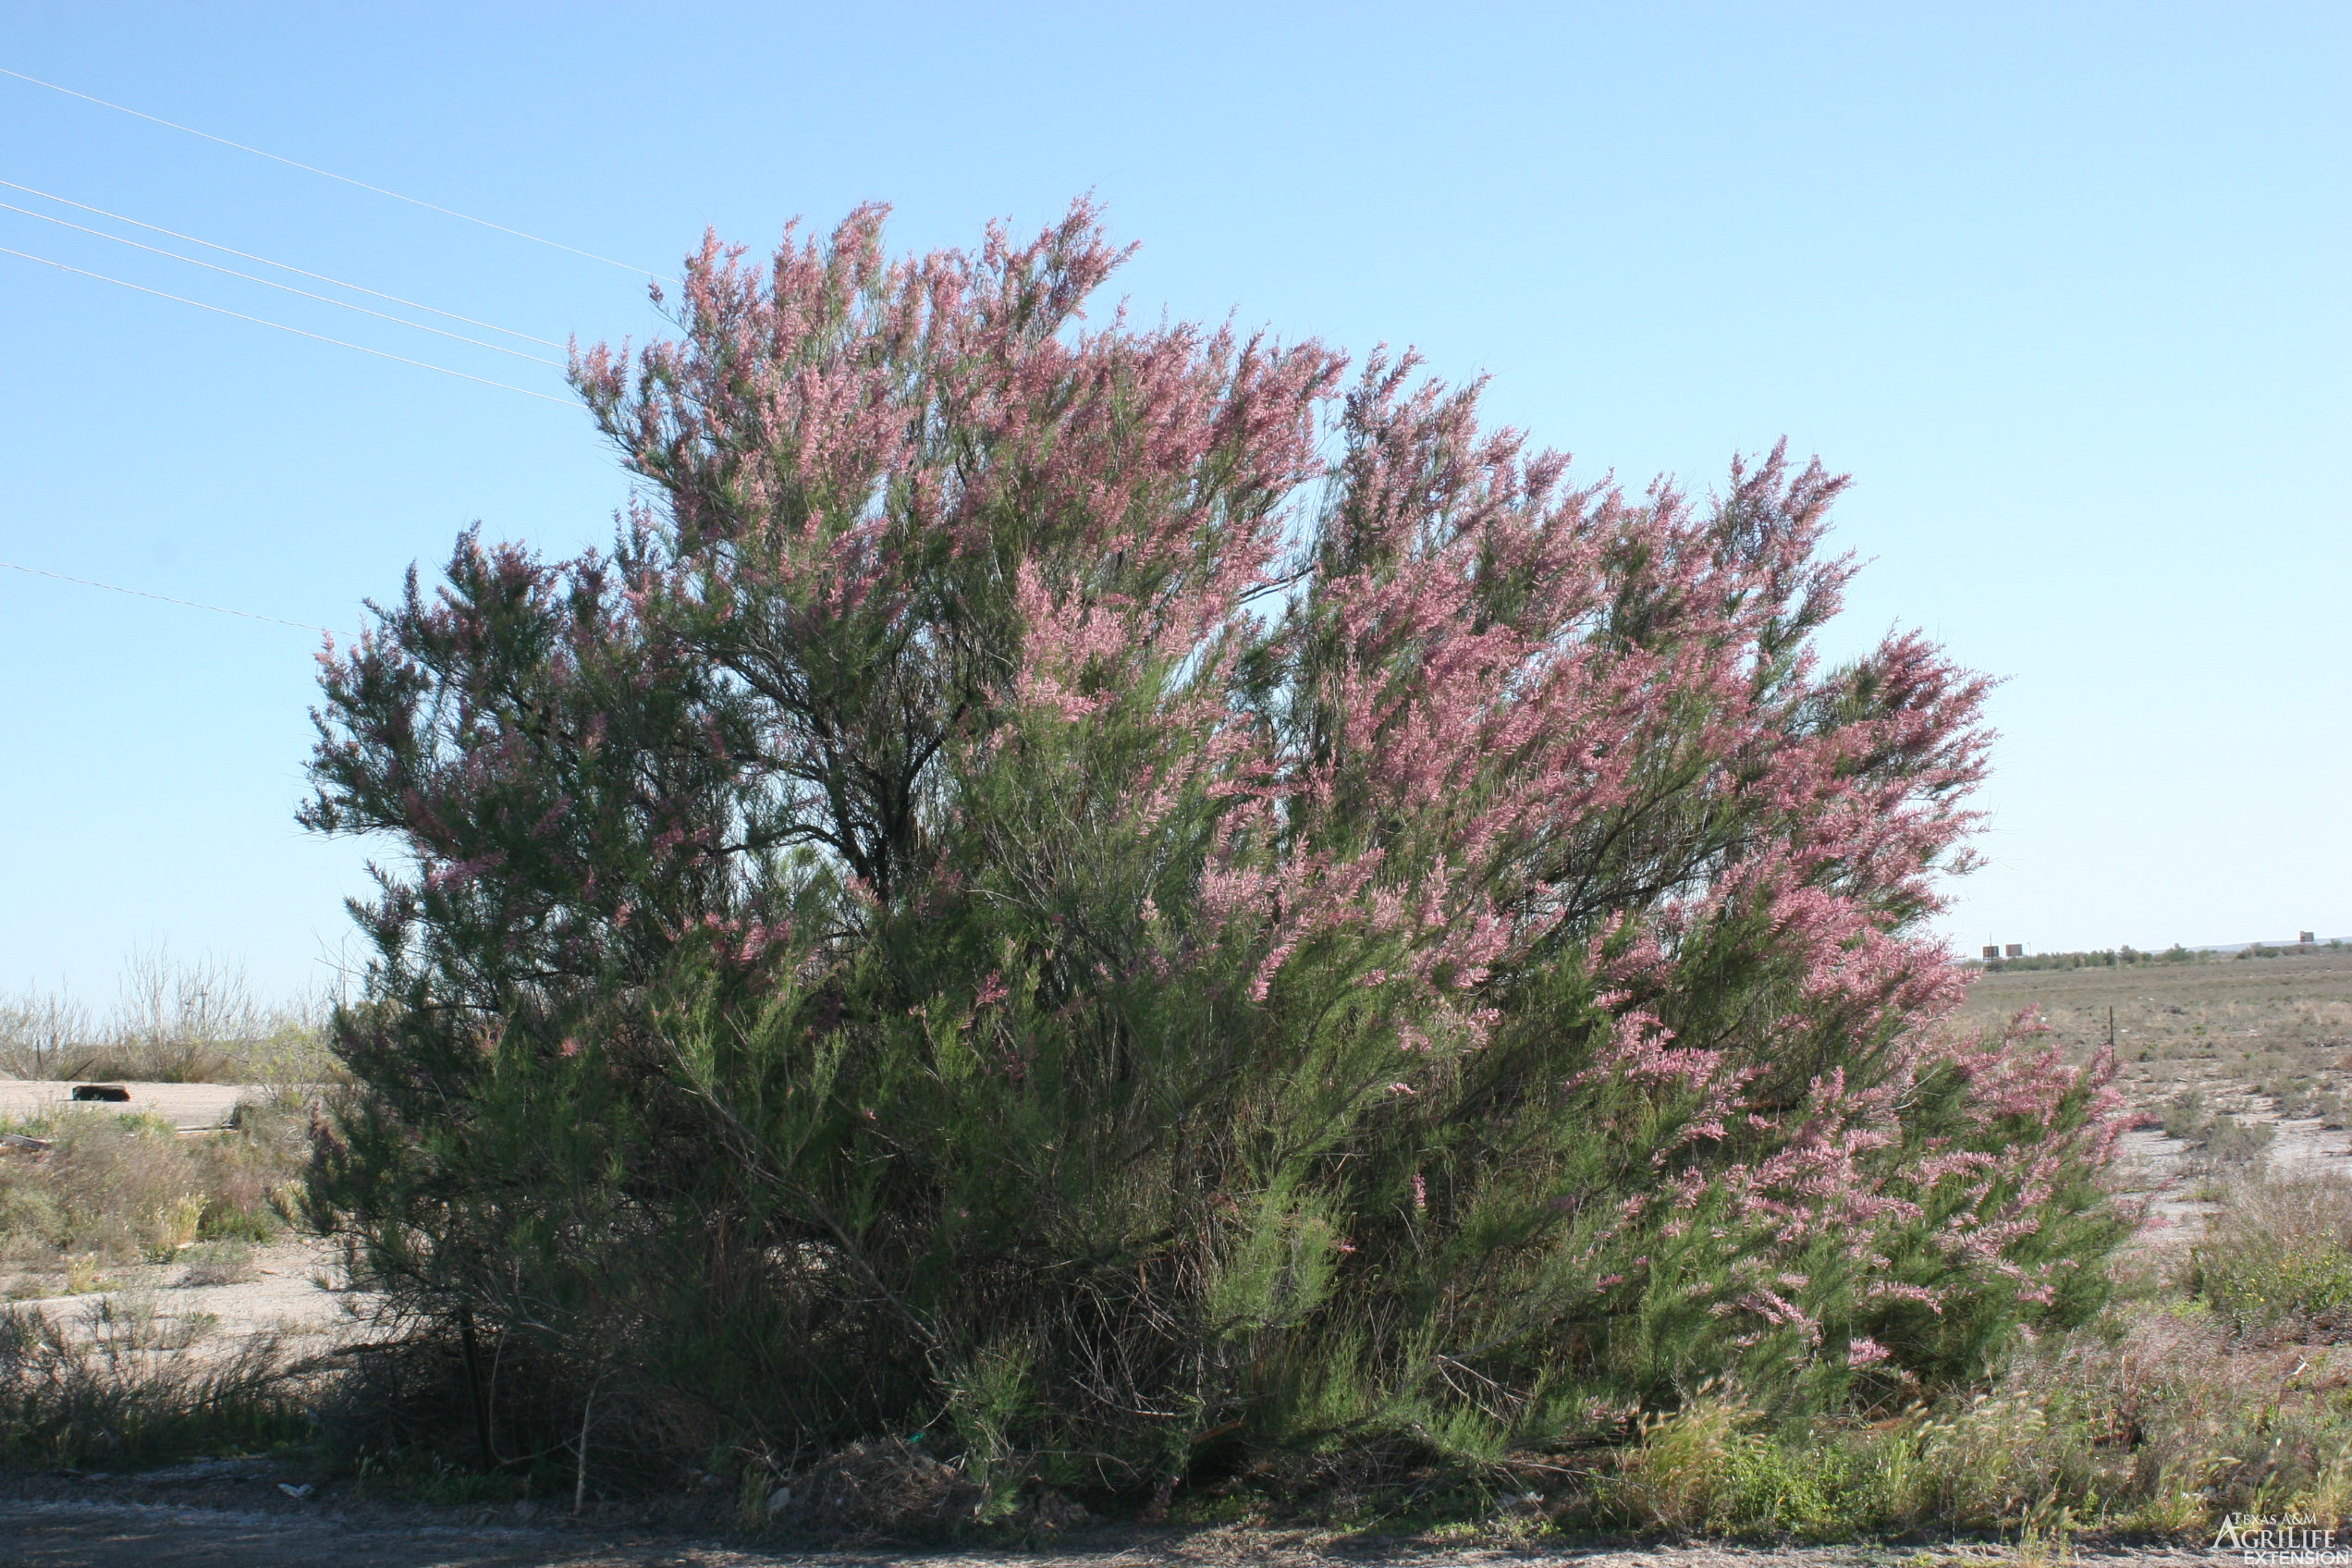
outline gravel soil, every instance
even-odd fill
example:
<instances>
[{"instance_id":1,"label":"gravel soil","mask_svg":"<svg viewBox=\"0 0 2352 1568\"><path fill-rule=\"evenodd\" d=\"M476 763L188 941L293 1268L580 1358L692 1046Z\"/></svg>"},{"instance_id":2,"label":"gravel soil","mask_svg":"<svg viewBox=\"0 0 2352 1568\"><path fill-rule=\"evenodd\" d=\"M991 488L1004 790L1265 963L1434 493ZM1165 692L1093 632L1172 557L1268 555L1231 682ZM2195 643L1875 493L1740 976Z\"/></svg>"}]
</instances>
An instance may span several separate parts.
<instances>
[{"instance_id":1,"label":"gravel soil","mask_svg":"<svg viewBox=\"0 0 2352 1568\"><path fill-rule=\"evenodd\" d=\"M272 1568L350 1563L389 1568L741 1568L775 1564L861 1568L918 1563L936 1568L1219 1568L1262 1563L1282 1568L1439 1568L1443 1565L1567 1565L1593 1568L1942 1568L2025 1562L2015 1549L1980 1541L1831 1547L1746 1546L1725 1543L1458 1544L1388 1537L1225 1528L1182 1530L1109 1525L1072 1531L1024 1549L980 1550L879 1541L830 1545L749 1539L709 1526L680 1525L677 1514L709 1511L710 1503L680 1499L671 1508L606 1505L577 1519L548 1504L447 1507L361 1500L278 1461L224 1460L193 1463L130 1476L0 1473L0 1564L20 1568ZM2237 1556L2188 1547L2076 1541L2070 1561L2086 1566L2220 1564Z\"/></svg>"}]
</instances>

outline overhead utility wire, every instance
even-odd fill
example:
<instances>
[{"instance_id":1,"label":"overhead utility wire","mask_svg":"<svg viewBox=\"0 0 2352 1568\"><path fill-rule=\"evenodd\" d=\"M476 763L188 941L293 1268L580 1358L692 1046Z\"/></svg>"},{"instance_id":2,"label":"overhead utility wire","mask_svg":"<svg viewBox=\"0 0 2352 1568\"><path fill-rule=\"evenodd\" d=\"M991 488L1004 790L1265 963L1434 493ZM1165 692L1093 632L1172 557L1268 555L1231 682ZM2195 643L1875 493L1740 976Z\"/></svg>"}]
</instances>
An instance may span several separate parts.
<instances>
[{"instance_id":1,"label":"overhead utility wire","mask_svg":"<svg viewBox=\"0 0 2352 1568\"><path fill-rule=\"evenodd\" d=\"M563 363L521 350L468 337L238 271L2 202L0 208L169 258L354 312L559 369Z\"/></svg>"},{"instance_id":2,"label":"overhead utility wire","mask_svg":"<svg viewBox=\"0 0 2352 1568\"><path fill-rule=\"evenodd\" d=\"M0 186L188 242L395 303L552 348L563 349L563 344L374 289L143 222L7 180L0 179Z\"/></svg>"},{"instance_id":3,"label":"overhead utility wire","mask_svg":"<svg viewBox=\"0 0 2352 1568\"><path fill-rule=\"evenodd\" d=\"M570 400L339 339L169 293L9 248L0 246L0 253L13 255L70 273L115 284L135 290L309 338L407 364L569 407L573 405Z\"/></svg>"},{"instance_id":4,"label":"overhead utility wire","mask_svg":"<svg viewBox=\"0 0 2352 1568\"><path fill-rule=\"evenodd\" d=\"M666 276L439 205L167 120L2 67L0 74L218 143L477 225L626 270L672 281Z\"/></svg>"},{"instance_id":5,"label":"overhead utility wire","mask_svg":"<svg viewBox=\"0 0 2352 1568\"><path fill-rule=\"evenodd\" d=\"M321 631L332 636L349 636L348 632L238 609L183 599L0 560L0 566L21 572L184 606L197 608L307 631Z\"/></svg>"}]
</instances>

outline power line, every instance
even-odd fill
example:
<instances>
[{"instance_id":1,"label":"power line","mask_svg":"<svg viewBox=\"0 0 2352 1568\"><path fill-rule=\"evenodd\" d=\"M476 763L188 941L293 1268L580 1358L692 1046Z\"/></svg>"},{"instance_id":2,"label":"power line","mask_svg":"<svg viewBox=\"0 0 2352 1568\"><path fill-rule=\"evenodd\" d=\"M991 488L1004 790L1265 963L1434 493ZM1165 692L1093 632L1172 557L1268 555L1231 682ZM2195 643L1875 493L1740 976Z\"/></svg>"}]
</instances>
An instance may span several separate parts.
<instances>
[{"instance_id":1,"label":"power line","mask_svg":"<svg viewBox=\"0 0 2352 1568\"><path fill-rule=\"evenodd\" d=\"M354 312L556 368L564 368L561 363L518 349L458 334L238 271L8 203L0 202L0 208L143 251Z\"/></svg>"},{"instance_id":2,"label":"power line","mask_svg":"<svg viewBox=\"0 0 2352 1568\"><path fill-rule=\"evenodd\" d=\"M320 631L331 636L350 636L334 629L296 622L276 617L192 601L0 560L0 566L21 572L179 606L309 631Z\"/></svg>"},{"instance_id":3,"label":"power line","mask_svg":"<svg viewBox=\"0 0 2352 1568\"><path fill-rule=\"evenodd\" d=\"M0 74L197 137L485 227L626 270L672 281L663 275L407 195L209 133L0 67Z\"/></svg>"},{"instance_id":4,"label":"power line","mask_svg":"<svg viewBox=\"0 0 2352 1568\"><path fill-rule=\"evenodd\" d=\"M360 293L552 348L562 349L566 345L377 290L134 219L11 181L0 180L0 186L160 234Z\"/></svg>"},{"instance_id":5,"label":"power line","mask_svg":"<svg viewBox=\"0 0 2352 1568\"><path fill-rule=\"evenodd\" d=\"M112 283L128 288L347 349L566 406L573 406L570 400L343 340L149 288L2 246L0 252L48 265L62 271Z\"/></svg>"}]
</instances>

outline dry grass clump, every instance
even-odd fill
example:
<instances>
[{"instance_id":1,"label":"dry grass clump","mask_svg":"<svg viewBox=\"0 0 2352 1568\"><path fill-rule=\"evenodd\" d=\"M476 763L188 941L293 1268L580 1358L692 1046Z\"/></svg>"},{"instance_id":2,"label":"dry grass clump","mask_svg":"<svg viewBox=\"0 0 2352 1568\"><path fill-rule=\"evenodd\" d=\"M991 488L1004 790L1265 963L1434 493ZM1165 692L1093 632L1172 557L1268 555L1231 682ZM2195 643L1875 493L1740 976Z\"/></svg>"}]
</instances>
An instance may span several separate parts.
<instances>
[{"instance_id":1,"label":"dry grass clump","mask_svg":"<svg viewBox=\"0 0 2352 1568\"><path fill-rule=\"evenodd\" d=\"M2004 1395L2019 1408L2039 1407L2049 1416L2040 1430L2022 1426L2015 1447L2027 1465L2040 1467L2049 1491L2085 1515L2102 1512L2126 1527L2194 1533L2220 1513L2298 1511L2343 1517L2343 1481L2352 1471L2352 1357L2308 1347L2260 1353L2236 1341L2216 1315L2174 1303L2135 1310L2101 1335L2087 1335L2021 1356L2004 1380Z\"/></svg>"},{"instance_id":2,"label":"dry grass clump","mask_svg":"<svg viewBox=\"0 0 2352 1568\"><path fill-rule=\"evenodd\" d=\"M2297 1037L2322 1047L2340 1048L2352 1045L2352 1000L2331 998L2312 998L2295 1002L2288 1011L2285 1028Z\"/></svg>"},{"instance_id":3,"label":"dry grass clump","mask_svg":"<svg viewBox=\"0 0 2352 1568\"><path fill-rule=\"evenodd\" d=\"M0 1152L0 1257L37 1267L60 1266L69 1257L162 1261L199 1240L269 1241L292 1211L307 1134L308 1111L299 1097L283 1095L240 1106L228 1131L189 1137L157 1116L64 1107L6 1126L29 1141Z\"/></svg>"},{"instance_id":4,"label":"dry grass clump","mask_svg":"<svg viewBox=\"0 0 2352 1568\"><path fill-rule=\"evenodd\" d=\"M1807 1475L1772 1439L1756 1428L1757 1417L1734 1396L1710 1389L1673 1414L1644 1420L1638 1439L1620 1453L1615 1473L1608 1477L1597 1500L1603 1511L1641 1526L1676 1533L1744 1528L1801 1528L1809 1524L1824 1523L1839 1510L1819 1474Z\"/></svg>"},{"instance_id":5,"label":"dry grass clump","mask_svg":"<svg viewBox=\"0 0 2352 1568\"><path fill-rule=\"evenodd\" d=\"M238 1238L201 1243L183 1252L180 1260L187 1268L179 1282L183 1289L243 1284L258 1277L253 1243Z\"/></svg>"}]
</instances>

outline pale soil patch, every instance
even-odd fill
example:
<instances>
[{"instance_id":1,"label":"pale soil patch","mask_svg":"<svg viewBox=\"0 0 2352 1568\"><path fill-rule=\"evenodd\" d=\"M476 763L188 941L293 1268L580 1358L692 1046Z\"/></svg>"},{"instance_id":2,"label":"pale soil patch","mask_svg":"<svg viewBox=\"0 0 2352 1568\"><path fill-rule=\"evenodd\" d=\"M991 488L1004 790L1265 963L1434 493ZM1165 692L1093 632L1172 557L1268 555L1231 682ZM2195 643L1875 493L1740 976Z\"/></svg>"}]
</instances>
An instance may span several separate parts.
<instances>
[{"instance_id":1,"label":"pale soil patch","mask_svg":"<svg viewBox=\"0 0 2352 1568\"><path fill-rule=\"evenodd\" d=\"M2206 1219L2220 1210L2220 1204L2198 1197L2200 1183L2194 1179L2196 1151L2187 1143L2149 1128L2124 1133L2118 1143L2115 1169L2121 1194L2147 1203L2151 1222L2139 1233L2138 1243L2168 1252L2189 1244L2199 1234ZM2276 1102L2259 1097L2239 1084L2210 1093L2212 1104L2224 1112L2275 1128L2267 1168L2280 1176L2331 1175L2352 1178L2352 1132L2325 1126L2318 1118L2288 1120L2278 1115Z\"/></svg>"},{"instance_id":2,"label":"pale soil patch","mask_svg":"<svg viewBox=\"0 0 2352 1568\"><path fill-rule=\"evenodd\" d=\"M296 1354L321 1354L365 1334L376 1304L374 1296L349 1289L340 1252L324 1239L303 1236L253 1248L242 1280L222 1283L192 1283L193 1271L183 1259L158 1265L108 1266L97 1278L102 1288L73 1293L31 1293L56 1281L54 1273L28 1276L14 1286L17 1306L41 1311L72 1338L92 1338L99 1304L130 1298L152 1305L158 1328L183 1327L190 1330L184 1354L198 1359L227 1354L251 1342L276 1339Z\"/></svg>"}]
</instances>

